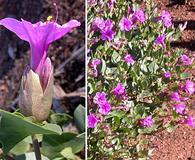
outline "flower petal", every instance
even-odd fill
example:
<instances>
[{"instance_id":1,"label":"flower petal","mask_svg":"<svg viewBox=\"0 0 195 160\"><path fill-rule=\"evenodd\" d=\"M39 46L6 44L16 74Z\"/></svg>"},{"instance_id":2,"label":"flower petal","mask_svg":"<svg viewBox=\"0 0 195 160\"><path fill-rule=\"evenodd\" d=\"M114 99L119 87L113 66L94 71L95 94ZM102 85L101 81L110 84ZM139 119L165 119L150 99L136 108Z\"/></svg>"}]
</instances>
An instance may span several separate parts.
<instances>
[{"instance_id":1,"label":"flower petal","mask_svg":"<svg viewBox=\"0 0 195 160\"><path fill-rule=\"evenodd\" d=\"M56 24L52 31L52 33L50 33L48 37L47 42L50 43L60 38L66 34L67 33L71 31L71 28L72 30L75 26L76 27L80 26L80 22L79 22L76 20L70 20L70 21L63 25L62 26L55 23L53 24Z\"/></svg>"},{"instance_id":2,"label":"flower petal","mask_svg":"<svg viewBox=\"0 0 195 160\"><path fill-rule=\"evenodd\" d=\"M15 33L17 36L23 40L30 42L29 41L29 37L24 27L23 26L22 22L19 21L15 19L11 18L5 18L1 20L0 21L0 25L2 25L6 28Z\"/></svg>"},{"instance_id":3,"label":"flower petal","mask_svg":"<svg viewBox=\"0 0 195 160\"><path fill-rule=\"evenodd\" d=\"M50 58L47 57L42 67L41 73L40 77L43 89L44 91L47 86L48 82L48 81L51 76L54 76L50 74L52 74L52 69L53 69Z\"/></svg>"}]
</instances>

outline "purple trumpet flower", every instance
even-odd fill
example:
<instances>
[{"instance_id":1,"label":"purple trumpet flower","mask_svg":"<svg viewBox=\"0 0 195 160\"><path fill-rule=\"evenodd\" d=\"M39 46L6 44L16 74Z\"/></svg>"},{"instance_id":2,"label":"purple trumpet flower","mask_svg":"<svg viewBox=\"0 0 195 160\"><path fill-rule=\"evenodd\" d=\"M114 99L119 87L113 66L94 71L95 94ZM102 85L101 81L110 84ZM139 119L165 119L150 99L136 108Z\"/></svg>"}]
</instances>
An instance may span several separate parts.
<instances>
[{"instance_id":1,"label":"purple trumpet flower","mask_svg":"<svg viewBox=\"0 0 195 160\"><path fill-rule=\"evenodd\" d=\"M101 60L97 59L94 59L91 61L91 65L90 65L92 68L93 72L93 76L96 77L98 76L98 72L97 67L100 63L101 65Z\"/></svg>"},{"instance_id":2,"label":"purple trumpet flower","mask_svg":"<svg viewBox=\"0 0 195 160\"><path fill-rule=\"evenodd\" d=\"M135 61L131 55L130 54L126 54L123 59L128 65L132 65L136 62Z\"/></svg>"},{"instance_id":3,"label":"purple trumpet flower","mask_svg":"<svg viewBox=\"0 0 195 160\"><path fill-rule=\"evenodd\" d=\"M184 87L183 87L185 91L191 95L194 94L195 90L195 86L194 82L190 81L191 80L186 80L185 85Z\"/></svg>"},{"instance_id":4,"label":"purple trumpet flower","mask_svg":"<svg viewBox=\"0 0 195 160\"><path fill-rule=\"evenodd\" d=\"M148 128L149 128L153 125L154 121L155 120L153 120L151 115L148 116L142 119L139 120L141 121L139 121L141 126Z\"/></svg>"},{"instance_id":5,"label":"purple trumpet flower","mask_svg":"<svg viewBox=\"0 0 195 160\"><path fill-rule=\"evenodd\" d=\"M191 127L195 128L195 121L194 117L190 116L188 116L184 121L184 123L190 126Z\"/></svg>"},{"instance_id":6,"label":"purple trumpet flower","mask_svg":"<svg viewBox=\"0 0 195 160\"><path fill-rule=\"evenodd\" d=\"M119 98L124 95L125 95L125 88L122 83L118 83L117 85L113 90L114 94Z\"/></svg>"},{"instance_id":7,"label":"purple trumpet flower","mask_svg":"<svg viewBox=\"0 0 195 160\"><path fill-rule=\"evenodd\" d=\"M168 71L164 73L163 76L165 78L170 78L171 77L171 73Z\"/></svg>"},{"instance_id":8,"label":"purple trumpet flower","mask_svg":"<svg viewBox=\"0 0 195 160\"><path fill-rule=\"evenodd\" d=\"M34 24L31 23L22 19L21 21L11 18L7 18L0 20L0 25L2 25L8 29L13 32L21 39L27 41L30 45L31 52L30 61L30 66L33 71L39 74L40 74L43 67L46 59L47 57L47 52L49 45L49 44L58 39L59 39L71 30L71 29L80 25L80 22L76 21L77 20L72 20L65 24L61 26L55 22L49 22L51 21L45 22L38 22Z\"/></svg>"},{"instance_id":9,"label":"purple trumpet flower","mask_svg":"<svg viewBox=\"0 0 195 160\"><path fill-rule=\"evenodd\" d=\"M183 115L186 110L186 105L183 103L179 103L173 106L174 107L177 114Z\"/></svg>"},{"instance_id":10,"label":"purple trumpet flower","mask_svg":"<svg viewBox=\"0 0 195 160\"><path fill-rule=\"evenodd\" d=\"M87 118L87 127L90 128L95 128L97 124L99 121L95 114L92 113L88 115Z\"/></svg>"},{"instance_id":11,"label":"purple trumpet flower","mask_svg":"<svg viewBox=\"0 0 195 160\"><path fill-rule=\"evenodd\" d=\"M166 36L164 35L159 35L155 40L155 42L154 43L163 47L164 49L165 47L165 42Z\"/></svg>"},{"instance_id":12,"label":"purple trumpet flower","mask_svg":"<svg viewBox=\"0 0 195 160\"><path fill-rule=\"evenodd\" d=\"M172 21L170 13L167 11L163 10L161 14L161 19L164 25L164 26L168 28L172 26Z\"/></svg>"},{"instance_id":13,"label":"purple trumpet flower","mask_svg":"<svg viewBox=\"0 0 195 160\"><path fill-rule=\"evenodd\" d=\"M171 101L180 102L181 100L180 96L178 92L172 92L170 96L170 99Z\"/></svg>"},{"instance_id":14,"label":"purple trumpet flower","mask_svg":"<svg viewBox=\"0 0 195 160\"><path fill-rule=\"evenodd\" d=\"M142 24L143 22L144 24L145 19L145 15L143 11L143 10L138 8L137 11L136 9L132 16L132 20L134 24L138 22Z\"/></svg>"},{"instance_id":15,"label":"purple trumpet flower","mask_svg":"<svg viewBox=\"0 0 195 160\"><path fill-rule=\"evenodd\" d=\"M99 108L99 113L103 114L101 115L106 115L110 112L111 108L111 106L106 97L106 94L103 92L97 92L96 95L95 95L93 100L95 104L97 104Z\"/></svg>"},{"instance_id":16,"label":"purple trumpet flower","mask_svg":"<svg viewBox=\"0 0 195 160\"><path fill-rule=\"evenodd\" d=\"M185 65L191 65L192 63L191 59L185 54L183 54L182 56L181 54L180 61Z\"/></svg>"},{"instance_id":17,"label":"purple trumpet flower","mask_svg":"<svg viewBox=\"0 0 195 160\"><path fill-rule=\"evenodd\" d=\"M44 22L38 22L34 24L31 23L22 19L21 21L11 18L6 18L1 20L0 21L0 25L1 25L13 32L21 39L28 42L30 45L30 67L27 67L22 78L20 97L19 103L20 105L20 109L23 114L27 116L33 116L39 121L46 120L49 114L51 106L52 101L53 85L53 67L51 61L48 57L47 52L49 45L54 41L60 38L71 30L71 29L80 25L79 21L72 20L65 24L61 26L55 22L50 21Z\"/></svg>"},{"instance_id":18,"label":"purple trumpet flower","mask_svg":"<svg viewBox=\"0 0 195 160\"><path fill-rule=\"evenodd\" d=\"M130 31L131 27L132 27L132 23L128 18L124 17L123 16L119 23L120 30L123 31Z\"/></svg>"}]
</instances>

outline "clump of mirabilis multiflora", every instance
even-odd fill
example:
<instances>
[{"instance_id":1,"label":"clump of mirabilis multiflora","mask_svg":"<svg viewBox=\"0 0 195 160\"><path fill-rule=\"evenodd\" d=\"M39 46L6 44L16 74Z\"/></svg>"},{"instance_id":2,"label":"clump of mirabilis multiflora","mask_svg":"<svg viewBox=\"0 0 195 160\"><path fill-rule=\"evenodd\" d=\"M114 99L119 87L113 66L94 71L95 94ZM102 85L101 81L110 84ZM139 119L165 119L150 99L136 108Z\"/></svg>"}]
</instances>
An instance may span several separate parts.
<instances>
[{"instance_id":1,"label":"clump of mirabilis multiflora","mask_svg":"<svg viewBox=\"0 0 195 160\"><path fill-rule=\"evenodd\" d=\"M165 129L169 131L173 130L176 126L181 124L195 127L195 122L194 117L189 115L190 105L188 102L195 92L195 86L190 74L187 70L193 67L193 59L188 54L181 50L171 48L170 43L177 40L187 24L180 24L178 28L174 27L170 13L165 10L159 12L151 1L145 1L141 8L135 1L120 1L110 0L104 1L88 0L88 52L88 107L88 115L87 119L88 127L88 151L90 159L105 158L141 158L150 156L151 150L144 146L149 143L143 138L145 134L151 134L155 131ZM165 123L162 119L164 117L169 117Z\"/></svg>"}]
</instances>

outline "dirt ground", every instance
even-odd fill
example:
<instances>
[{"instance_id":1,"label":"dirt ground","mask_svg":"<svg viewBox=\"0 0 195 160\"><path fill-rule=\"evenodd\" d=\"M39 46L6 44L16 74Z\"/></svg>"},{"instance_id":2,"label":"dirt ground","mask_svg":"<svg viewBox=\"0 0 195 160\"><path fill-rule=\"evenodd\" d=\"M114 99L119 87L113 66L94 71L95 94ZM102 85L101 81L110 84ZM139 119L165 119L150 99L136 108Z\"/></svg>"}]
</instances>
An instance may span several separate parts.
<instances>
[{"instance_id":1,"label":"dirt ground","mask_svg":"<svg viewBox=\"0 0 195 160\"><path fill-rule=\"evenodd\" d=\"M195 160L195 129L192 128L185 125L180 125L174 132L170 133L166 131L161 132L154 135L150 137L150 143L151 147L154 147L152 154L151 160ZM186 30L184 31L180 40L179 41L172 44L173 47L184 49L186 53L193 57L195 56L195 1L193 0L188 0L186 4L184 5L176 5L170 6L168 2L168 0L154 0L160 10L164 9L170 11L171 15L173 18L174 24L177 25L180 23L184 23L186 21L188 22ZM195 116L195 109L194 109L190 111L190 115ZM194 104L195 104L194 100L195 96L191 102L193 108Z\"/></svg>"},{"instance_id":2,"label":"dirt ground","mask_svg":"<svg viewBox=\"0 0 195 160\"><path fill-rule=\"evenodd\" d=\"M38 21L46 21L48 16L52 16L55 18L57 12L53 4L55 2L58 8L58 17L57 22L62 25L71 19L76 19L81 22L81 26L59 40L50 45L49 52L48 52L54 66L56 76L55 77L55 84L60 86L68 96L66 96L60 100L54 99L53 108L58 109L63 112L64 111L71 114L74 109L80 104L84 105L85 101L80 95L75 93L83 93L85 84L85 65L84 50L82 49L84 45L84 40L85 28L84 24L85 16L85 9L84 0L22 0L0 0L0 18L11 17L18 19L22 18L31 22L34 23ZM30 55L29 47L27 43L19 39L16 35L4 28L0 26L0 108L7 110L12 110L17 108L17 103L18 91L20 87L20 82L22 74L24 69L29 63L29 53ZM61 65L66 62L66 65ZM74 93L70 95L69 93Z\"/></svg>"}]
</instances>

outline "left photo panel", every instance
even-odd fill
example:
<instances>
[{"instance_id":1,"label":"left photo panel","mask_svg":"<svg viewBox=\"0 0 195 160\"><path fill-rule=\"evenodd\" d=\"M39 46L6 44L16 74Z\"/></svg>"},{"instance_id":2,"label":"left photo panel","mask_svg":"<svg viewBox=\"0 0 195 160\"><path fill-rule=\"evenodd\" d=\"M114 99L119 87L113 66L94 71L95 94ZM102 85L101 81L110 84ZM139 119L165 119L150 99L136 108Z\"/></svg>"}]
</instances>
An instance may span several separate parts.
<instances>
[{"instance_id":1,"label":"left photo panel","mask_svg":"<svg viewBox=\"0 0 195 160\"><path fill-rule=\"evenodd\" d=\"M0 160L43 160L86 159L85 154L85 84L85 1L83 0L30 0L26 1L16 0L2 0L0 3Z\"/></svg>"}]
</instances>

